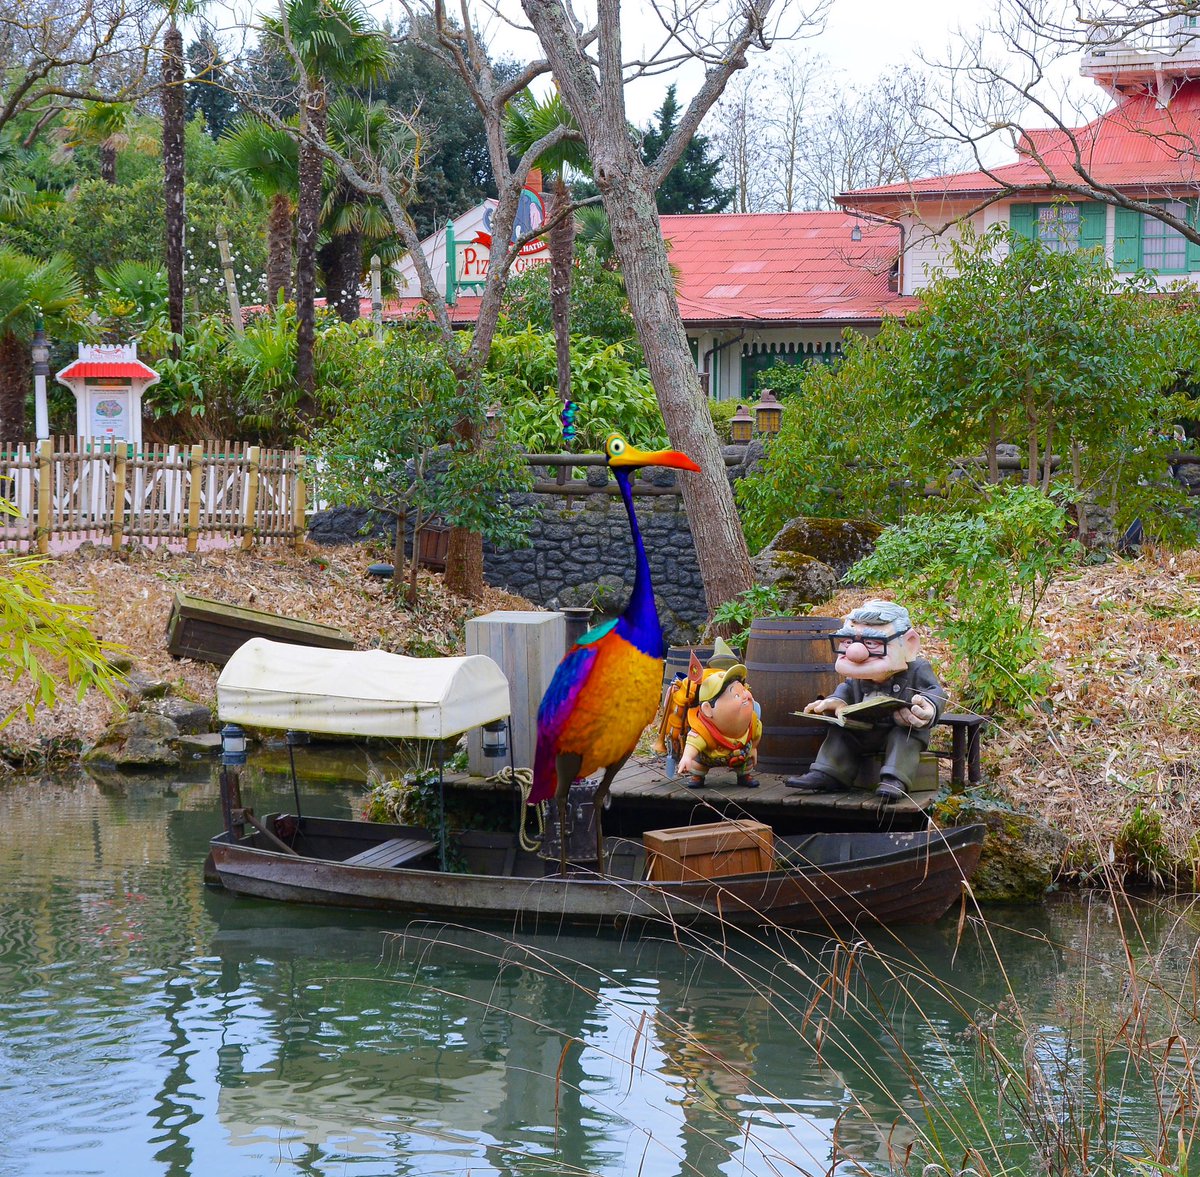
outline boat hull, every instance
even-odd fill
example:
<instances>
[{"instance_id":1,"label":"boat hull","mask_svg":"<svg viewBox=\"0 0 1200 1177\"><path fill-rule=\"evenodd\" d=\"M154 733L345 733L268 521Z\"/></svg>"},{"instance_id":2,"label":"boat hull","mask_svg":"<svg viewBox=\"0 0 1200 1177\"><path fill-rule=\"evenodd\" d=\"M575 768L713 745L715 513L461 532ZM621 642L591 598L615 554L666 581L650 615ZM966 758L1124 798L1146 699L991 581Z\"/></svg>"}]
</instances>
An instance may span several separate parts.
<instances>
[{"instance_id":1,"label":"boat hull","mask_svg":"<svg viewBox=\"0 0 1200 1177\"><path fill-rule=\"evenodd\" d=\"M811 835L790 852L790 868L755 874L677 882L649 882L577 873L564 878L555 873L522 878L504 874L445 872L425 866L375 867L344 862L359 837L381 842L402 828L326 819L304 819L317 824L325 857L282 853L257 836L236 841L224 833L211 841L211 863L222 886L237 895L303 904L395 912L406 917L441 919L461 923L502 922L530 932L574 925L624 930L649 924L754 929L775 927L834 932L859 925L933 922L961 897L980 857L984 831L982 826L915 832Z\"/></svg>"}]
</instances>

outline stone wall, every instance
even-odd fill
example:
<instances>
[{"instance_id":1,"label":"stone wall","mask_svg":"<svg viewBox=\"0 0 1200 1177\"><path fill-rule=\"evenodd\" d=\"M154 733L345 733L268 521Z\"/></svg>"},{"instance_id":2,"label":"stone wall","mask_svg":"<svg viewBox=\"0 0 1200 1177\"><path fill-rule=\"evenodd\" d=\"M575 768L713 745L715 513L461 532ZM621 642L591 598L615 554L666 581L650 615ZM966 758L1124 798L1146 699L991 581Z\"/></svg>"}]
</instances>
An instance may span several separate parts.
<instances>
[{"instance_id":1,"label":"stone wall","mask_svg":"<svg viewBox=\"0 0 1200 1177\"><path fill-rule=\"evenodd\" d=\"M529 531L529 548L500 551L485 544L484 573L487 582L549 608L589 605L596 609L595 621L619 611L633 589L634 553L624 504L619 495L602 493L570 496L532 493L522 498L534 508L535 520ZM651 577L666 638L670 644L695 641L707 619L707 609L692 538L679 494L635 495L635 507L651 570ZM318 544L354 543L370 537L390 541L392 522L383 515L341 507L313 515L308 538ZM741 477L761 458L761 444L727 449L739 464L728 467L731 481ZM647 485L674 487L676 472L665 468L647 468L640 477ZM615 485L605 467L590 467L587 472L592 486ZM536 477L553 481L556 471L538 471Z\"/></svg>"}]
</instances>

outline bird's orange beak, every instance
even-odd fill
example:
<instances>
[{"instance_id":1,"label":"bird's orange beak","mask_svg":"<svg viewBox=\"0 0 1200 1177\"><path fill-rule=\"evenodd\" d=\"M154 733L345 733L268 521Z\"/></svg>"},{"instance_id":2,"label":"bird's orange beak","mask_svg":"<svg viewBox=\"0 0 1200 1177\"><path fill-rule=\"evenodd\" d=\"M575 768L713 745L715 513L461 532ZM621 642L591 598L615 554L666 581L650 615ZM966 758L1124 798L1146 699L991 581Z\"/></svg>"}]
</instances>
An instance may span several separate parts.
<instances>
[{"instance_id":1,"label":"bird's orange beak","mask_svg":"<svg viewBox=\"0 0 1200 1177\"><path fill-rule=\"evenodd\" d=\"M699 472L700 467L682 452L670 449L653 451L641 450L627 442L619 454L610 454L609 465L631 468L639 468L649 466L667 467Z\"/></svg>"}]
</instances>

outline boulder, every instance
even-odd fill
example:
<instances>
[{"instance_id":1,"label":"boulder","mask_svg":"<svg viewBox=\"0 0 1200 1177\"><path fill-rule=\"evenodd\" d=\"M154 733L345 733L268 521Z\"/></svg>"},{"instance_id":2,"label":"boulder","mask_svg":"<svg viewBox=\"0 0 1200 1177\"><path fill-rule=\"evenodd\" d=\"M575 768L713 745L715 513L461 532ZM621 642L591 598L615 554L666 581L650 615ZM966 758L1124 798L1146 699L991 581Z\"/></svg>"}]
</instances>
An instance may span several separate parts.
<instances>
[{"instance_id":1,"label":"boulder","mask_svg":"<svg viewBox=\"0 0 1200 1177\"><path fill-rule=\"evenodd\" d=\"M124 770L175 767L180 763L180 755L173 743L180 735L179 729L170 718L149 713L135 712L111 724L93 747L83 754L84 763L110 767Z\"/></svg>"},{"instance_id":2,"label":"boulder","mask_svg":"<svg viewBox=\"0 0 1200 1177\"><path fill-rule=\"evenodd\" d=\"M1067 844L1066 835L1028 812L1019 811L995 801L959 794L950 796L935 808L934 817L942 825L985 824L987 831L979 867L970 883L979 903L1039 903L1058 878Z\"/></svg>"},{"instance_id":3,"label":"boulder","mask_svg":"<svg viewBox=\"0 0 1200 1177\"><path fill-rule=\"evenodd\" d=\"M134 669L128 671L125 680L120 683L120 688L134 705L139 701L153 699L162 699L170 693L170 684L138 670Z\"/></svg>"},{"instance_id":4,"label":"boulder","mask_svg":"<svg viewBox=\"0 0 1200 1177\"><path fill-rule=\"evenodd\" d=\"M139 709L144 713L150 713L165 717L174 722L179 733L193 735L210 732L212 721L211 711L207 706L177 697L147 700Z\"/></svg>"},{"instance_id":5,"label":"boulder","mask_svg":"<svg viewBox=\"0 0 1200 1177\"><path fill-rule=\"evenodd\" d=\"M774 587L781 593L780 611L784 614L803 614L809 611L808 607L828 600L833 594L839 579L834 569L813 557L793 552L765 549L752 559L752 567L755 583Z\"/></svg>"},{"instance_id":6,"label":"boulder","mask_svg":"<svg viewBox=\"0 0 1200 1177\"><path fill-rule=\"evenodd\" d=\"M798 517L788 522L759 554L783 552L810 557L830 566L839 581L854 563L872 552L883 527L865 520L810 517Z\"/></svg>"}]
</instances>

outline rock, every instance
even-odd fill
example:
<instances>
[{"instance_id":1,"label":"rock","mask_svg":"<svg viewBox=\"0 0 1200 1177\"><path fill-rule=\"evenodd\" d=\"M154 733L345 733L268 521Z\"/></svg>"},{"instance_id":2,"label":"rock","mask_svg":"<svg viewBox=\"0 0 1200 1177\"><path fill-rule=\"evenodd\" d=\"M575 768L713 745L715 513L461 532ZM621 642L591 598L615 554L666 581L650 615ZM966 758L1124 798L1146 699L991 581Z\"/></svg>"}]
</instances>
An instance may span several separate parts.
<instances>
[{"instance_id":1,"label":"rock","mask_svg":"<svg viewBox=\"0 0 1200 1177\"><path fill-rule=\"evenodd\" d=\"M873 551L882 529L879 525L864 520L809 517L798 517L785 524L761 553L787 552L811 557L831 567L839 580L853 564Z\"/></svg>"},{"instance_id":2,"label":"rock","mask_svg":"<svg viewBox=\"0 0 1200 1177\"><path fill-rule=\"evenodd\" d=\"M763 550L751 560L755 583L774 587L779 590L781 597L780 609L783 614L802 614L808 611L807 607L827 600L832 596L838 581L838 575L830 566L810 556L790 552Z\"/></svg>"},{"instance_id":3,"label":"rock","mask_svg":"<svg viewBox=\"0 0 1200 1177\"><path fill-rule=\"evenodd\" d=\"M172 743L179 738L179 729L173 721L167 717L143 712L135 712L109 726L95 745L83 755L84 763L123 769L174 767L180 763L180 755Z\"/></svg>"},{"instance_id":4,"label":"rock","mask_svg":"<svg viewBox=\"0 0 1200 1177\"><path fill-rule=\"evenodd\" d=\"M139 710L144 713L150 713L165 717L173 721L181 734L195 735L210 732L212 720L211 711L207 706L179 698L170 697L161 699L153 699L145 703Z\"/></svg>"},{"instance_id":5,"label":"rock","mask_svg":"<svg viewBox=\"0 0 1200 1177\"><path fill-rule=\"evenodd\" d=\"M958 794L948 798L935 808L934 817L942 825L961 825L982 822L987 828L980 864L971 884L976 898L980 903L1035 903L1041 901L1058 876L1067 844L1066 835L1030 813L1017 811L994 801Z\"/></svg>"},{"instance_id":6,"label":"rock","mask_svg":"<svg viewBox=\"0 0 1200 1177\"><path fill-rule=\"evenodd\" d=\"M170 693L170 684L163 680L157 679L138 670L131 670L127 675L126 680L120 685L123 692L133 701L164 698Z\"/></svg>"},{"instance_id":7,"label":"rock","mask_svg":"<svg viewBox=\"0 0 1200 1177\"><path fill-rule=\"evenodd\" d=\"M216 732L205 732L196 735L181 734L176 744L181 754L199 756L220 754L221 748L221 735Z\"/></svg>"}]
</instances>

